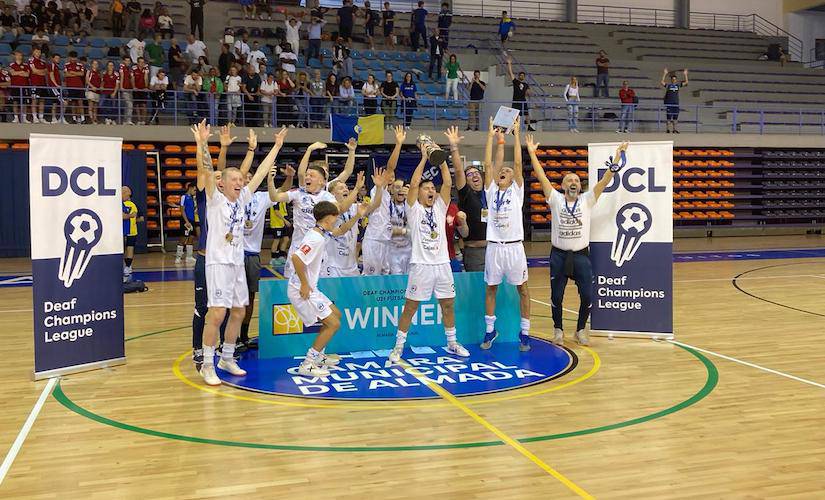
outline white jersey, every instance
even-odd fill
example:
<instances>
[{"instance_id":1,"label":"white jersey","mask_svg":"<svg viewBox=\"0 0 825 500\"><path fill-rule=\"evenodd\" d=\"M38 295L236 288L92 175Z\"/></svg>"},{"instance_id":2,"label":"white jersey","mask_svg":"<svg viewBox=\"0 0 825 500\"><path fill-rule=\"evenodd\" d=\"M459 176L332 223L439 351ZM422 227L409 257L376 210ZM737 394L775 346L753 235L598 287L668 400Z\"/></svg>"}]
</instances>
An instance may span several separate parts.
<instances>
[{"instance_id":1,"label":"white jersey","mask_svg":"<svg viewBox=\"0 0 825 500\"><path fill-rule=\"evenodd\" d=\"M313 213L314 206L319 202L326 201L336 203L335 197L326 189L314 194L308 192L303 188L299 188L288 192L289 200L293 205L293 224L294 228L293 241L300 241L307 232L316 226L316 222Z\"/></svg>"},{"instance_id":2,"label":"white jersey","mask_svg":"<svg viewBox=\"0 0 825 500\"><path fill-rule=\"evenodd\" d=\"M397 205L394 201L390 200L389 208L390 220L393 229L398 228L406 228L407 224L407 210L408 206L406 202L403 202ZM392 243L395 250L401 249L402 250L410 251L411 245L410 234L404 235L393 235L391 238Z\"/></svg>"},{"instance_id":3,"label":"white jersey","mask_svg":"<svg viewBox=\"0 0 825 500\"><path fill-rule=\"evenodd\" d=\"M514 181L509 187L502 191L495 182L486 188L486 197L488 204L488 218L486 240L494 242L504 242L519 241L524 239L523 219L524 187Z\"/></svg>"},{"instance_id":4,"label":"white jersey","mask_svg":"<svg viewBox=\"0 0 825 500\"><path fill-rule=\"evenodd\" d=\"M207 195L207 226L209 230L207 234L206 255L206 265L215 264L221 264L244 265L244 206L251 201L251 194L248 188L244 187L241 191L238 199L233 202L229 201L223 193L215 189L211 197Z\"/></svg>"},{"instance_id":5,"label":"white jersey","mask_svg":"<svg viewBox=\"0 0 825 500\"><path fill-rule=\"evenodd\" d=\"M407 211L408 224L412 245L411 264L450 264L445 228L446 220L447 206L441 197L437 195L433 207L427 209L417 201Z\"/></svg>"},{"instance_id":6,"label":"white jersey","mask_svg":"<svg viewBox=\"0 0 825 500\"><path fill-rule=\"evenodd\" d=\"M333 238L326 247L326 256L325 265L342 269L348 269L357 268L357 261L356 248L358 227L356 223L348 232L340 236ZM336 227L339 227L354 217L357 217L357 206L353 205L346 211L340 214L336 222Z\"/></svg>"},{"instance_id":7,"label":"white jersey","mask_svg":"<svg viewBox=\"0 0 825 500\"><path fill-rule=\"evenodd\" d=\"M383 241L390 241L392 234L392 226L389 205L393 203L386 188L383 187L381 203L369 216L369 221L364 235L364 239ZM371 199L374 199L376 194L374 187L371 193Z\"/></svg>"},{"instance_id":8,"label":"white jersey","mask_svg":"<svg viewBox=\"0 0 825 500\"><path fill-rule=\"evenodd\" d=\"M568 203L564 195L553 189L550 199L546 201L550 207L552 216L551 238L552 246L561 250L570 251L578 251L588 247L590 242L591 209L596 201L594 194L589 191L579 196L575 203Z\"/></svg>"},{"instance_id":9,"label":"white jersey","mask_svg":"<svg viewBox=\"0 0 825 500\"><path fill-rule=\"evenodd\" d=\"M244 210L245 214L244 229L244 251L249 253L260 254L263 238L265 217L268 209L274 205L267 192L258 191L253 194L249 203L246 204Z\"/></svg>"},{"instance_id":10,"label":"white jersey","mask_svg":"<svg viewBox=\"0 0 825 500\"><path fill-rule=\"evenodd\" d=\"M330 238L320 233L316 230L309 230L299 244L294 253L306 266L306 275L311 289L316 290L326 246ZM299 290L302 284L296 272L289 279L289 286Z\"/></svg>"}]
</instances>

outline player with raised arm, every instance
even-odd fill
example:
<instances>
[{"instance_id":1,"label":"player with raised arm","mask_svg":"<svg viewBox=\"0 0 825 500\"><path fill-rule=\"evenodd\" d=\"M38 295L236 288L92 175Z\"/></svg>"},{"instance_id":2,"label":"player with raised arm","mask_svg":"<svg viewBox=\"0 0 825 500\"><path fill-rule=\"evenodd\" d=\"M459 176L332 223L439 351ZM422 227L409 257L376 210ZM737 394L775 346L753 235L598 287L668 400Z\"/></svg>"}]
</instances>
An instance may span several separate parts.
<instances>
[{"instance_id":1,"label":"player with raised arm","mask_svg":"<svg viewBox=\"0 0 825 500\"><path fill-rule=\"evenodd\" d=\"M497 287L505 280L510 284L516 286L519 294L521 319L520 324L519 347L521 351L529 351L530 313L530 298L528 286L528 266L523 242L524 236L523 220L524 188L520 127L520 123L516 121L513 131L515 141L514 148L514 159L512 168L502 164L505 140L504 133L497 131L497 147L496 161L489 168L485 168L485 187L486 197L489 202L489 212L487 228L487 237L488 243L486 252L484 278L487 285L485 301L485 318L486 330L481 349L489 349L498 335L495 329L496 315L495 315Z\"/></svg>"},{"instance_id":2,"label":"player with raised arm","mask_svg":"<svg viewBox=\"0 0 825 500\"><path fill-rule=\"evenodd\" d=\"M245 314L245 308L249 301L244 268L243 248L244 242L244 207L251 199L251 192L257 189L268 173L271 164L263 163L246 187L240 169L229 167L222 172L223 191L218 189L209 155L208 141L211 134L209 126L202 122L192 128L199 153L199 169L203 171L207 208L207 220L209 228L206 245L206 276L208 299L208 308L203 335L203 360L200 372L207 385L217 385L221 383L215 371L214 356L220 327L228 310L230 314L218 368L236 376L244 376L247 372L238 366L234 358L235 341L240 333L240 326Z\"/></svg>"},{"instance_id":3,"label":"player with raised arm","mask_svg":"<svg viewBox=\"0 0 825 500\"><path fill-rule=\"evenodd\" d=\"M585 327L589 316L592 298L592 268L589 253L591 210L604 190L621 167L618 163L628 147L627 141L619 145L613 158L614 162L590 192L581 193L581 179L574 173L567 174L563 179L561 187L564 194L556 190L547 178L535 152L539 145L532 135L528 135L525 140L535 176L539 181L552 214L551 252L550 257L552 315L554 324L554 333L553 342L558 345L563 344L564 336L562 322L562 306L566 284L569 278L573 278L578 288L580 303L575 338L580 345L588 345L590 339Z\"/></svg>"},{"instance_id":4,"label":"player with raised arm","mask_svg":"<svg viewBox=\"0 0 825 500\"><path fill-rule=\"evenodd\" d=\"M389 261L389 255L393 233L391 206L393 202L392 197L384 186L382 196L383 202L370 215L362 243L363 275L379 275L388 273L390 269ZM396 167L406 135L404 128L400 125L395 127L395 146L388 160L386 168L386 174L394 186ZM377 187L371 195L373 199L378 196Z\"/></svg>"},{"instance_id":5,"label":"player with raised arm","mask_svg":"<svg viewBox=\"0 0 825 500\"><path fill-rule=\"evenodd\" d=\"M336 226L340 213L338 208L333 202L321 201L313 206L313 217L317 222L302 238L295 253L291 257L295 271L288 281L287 295L293 307L305 325L310 325L320 322L321 326L318 334L297 371L300 376L323 377L330 375L326 366L334 366L339 362L339 358L325 355L324 349L340 326L341 313L323 293L318 290L317 285L325 252L325 248L331 239L340 237L350 231L367 210L367 206L362 204L358 206L355 216L340 225Z\"/></svg>"},{"instance_id":6,"label":"player with raised arm","mask_svg":"<svg viewBox=\"0 0 825 500\"><path fill-rule=\"evenodd\" d=\"M448 252L445 225L452 184L448 165L444 161L440 166L442 184L438 192L432 180L422 180L423 170L426 163L425 145L421 144L422 157L411 178L407 204L408 227L412 243L412 254L403 312L399 320L396 343L389 356L389 360L394 363L401 360L408 330L421 302L429 300L434 293L441 307L447 342L447 351L451 354L464 357L469 356L469 352L458 342L456 336L454 303L455 297L455 287Z\"/></svg>"},{"instance_id":7,"label":"player with raised arm","mask_svg":"<svg viewBox=\"0 0 825 500\"><path fill-rule=\"evenodd\" d=\"M356 224L347 232L335 238L326 247L326 257L321 274L325 277L338 277L357 276L361 274L358 267L356 250L357 242L358 228ZM364 172L358 172L355 188L350 190L344 182L333 181L330 188L336 199L337 205L342 206L347 204L347 198L355 196L364 184ZM378 188L378 194L368 205L364 216L368 216L381 204L381 193L387 181L384 169L375 169L372 177L374 185ZM336 227L344 224L356 215L357 207L353 202L347 211L340 213L336 223Z\"/></svg>"}]
</instances>

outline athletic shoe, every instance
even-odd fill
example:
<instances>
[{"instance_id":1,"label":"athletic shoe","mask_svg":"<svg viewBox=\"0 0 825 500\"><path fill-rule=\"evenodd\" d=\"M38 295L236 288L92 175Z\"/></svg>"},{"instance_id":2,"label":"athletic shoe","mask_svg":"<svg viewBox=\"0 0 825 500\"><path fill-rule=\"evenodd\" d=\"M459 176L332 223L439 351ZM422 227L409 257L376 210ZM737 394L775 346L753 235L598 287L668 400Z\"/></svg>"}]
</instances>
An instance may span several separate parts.
<instances>
[{"instance_id":1,"label":"athletic shoe","mask_svg":"<svg viewBox=\"0 0 825 500\"><path fill-rule=\"evenodd\" d=\"M390 362L394 363L398 363L400 360L403 353L403 347L404 346L400 347L393 348L388 358Z\"/></svg>"},{"instance_id":2,"label":"athletic shoe","mask_svg":"<svg viewBox=\"0 0 825 500\"><path fill-rule=\"evenodd\" d=\"M456 342L454 343L448 344L447 349L448 352L454 355L462 357L469 357L470 355L469 351L460 344Z\"/></svg>"},{"instance_id":3,"label":"athletic shoe","mask_svg":"<svg viewBox=\"0 0 825 500\"><path fill-rule=\"evenodd\" d=\"M614 132L618 133L622 133L624 132L620 129L618 129Z\"/></svg>"},{"instance_id":4,"label":"athletic shoe","mask_svg":"<svg viewBox=\"0 0 825 500\"><path fill-rule=\"evenodd\" d=\"M314 377L326 377L330 374L328 370L324 367L318 366L308 360L304 360L298 368L298 374L303 376Z\"/></svg>"},{"instance_id":5,"label":"athletic shoe","mask_svg":"<svg viewBox=\"0 0 825 500\"><path fill-rule=\"evenodd\" d=\"M37 116L33 116L32 121L32 123L36 124L41 122Z\"/></svg>"},{"instance_id":6,"label":"athletic shoe","mask_svg":"<svg viewBox=\"0 0 825 500\"><path fill-rule=\"evenodd\" d=\"M233 359L228 361L222 358L221 358L217 366L221 369L228 372L232 375L237 376L246 376L247 372L238 366L237 362Z\"/></svg>"},{"instance_id":7,"label":"athletic shoe","mask_svg":"<svg viewBox=\"0 0 825 500\"><path fill-rule=\"evenodd\" d=\"M221 385L221 381L218 377L215 371L215 368L213 364L203 364L199 372L202 377L207 385L214 386Z\"/></svg>"},{"instance_id":8,"label":"athletic shoe","mask_svg":"<svg viewBox=\"0 0 825 500\"><path fill-rule=\"evenodd\" d=\"M523 352L527 352L531 349L530 344L530 339L529 335L521 334L519 336L520 345L519 343L519 350Z\"/></svg>"},{"instance_id":9,"label":"athletic shoe","mask_svg":"<svg viewBox=\"0 0 825 500\"><path fill-rule=\"evenodd\" d=\"M248 349L251 350L258 350L259 346L259 338L257 337L253 337L248 340L246 344Z\"/></svg>"},{"instance_id":10,"label":"athletic shoe","mask_svg":"<svg viewBox=\"0 0 825 500\"><path fill-rule=\"evenodd\" d=\"M186 264L189 265L193 265L196 263L196 259L195 258L191 256L187 256L186 259Z\"/></svg>"},{"instance_id":11,"label":"athletic shoe","mask_svg":"<svg viewBox=\"0 0 825 500\"><path fill-rule=\"evenodd\" d=\"M528 125L527 128L528 131L535 132L536 130L532 125Z\"/></svg>"},{"instance_id":12,"label":"athletic shoe","mask_svg":"<svg viewBox=\"0 0 825 500\"><path fill-rule=\"evenodd\" d=\"M201 367L202 367L204 358L202 349L193 349L193 354L192 358L196 369L196 371L200 371Z\"/></svg>"},{"instance_id":13,"label":"athletic shoe","mask_svg":"<svg viewBox=\"0 0 825 500\"><path fill-rule=\"evenodd\" d=\"M13 123L19 123L19 120L17 116L14 116L12 122Z\"/></svg>"},{"instance_id":14,"label":"athletic shoe","mask_svg":"<svg viewBox=\"0 0 825 500\"><path fill-rule=\"evenodd\" d=\"M24 115L22 118L22 123L27 124L33 123L32 122L28 120L28 118Z\"/></svg>"},{"instance_id":15,"label":"athletic shoe","mask_svg":"<svg viewBox=\"0 0 825 500\"><path fill-rule=\"evenodd\" d=\"M491 348L493 342L498 336L497 331L493 330L494 331L485 334L483 341L480 346L481 348L486 350Z\"/></svg>"},{"instance_id":16,"label":"athletic shoe","mask_svg":"<svg viewBox=\"0 0 825 500\"><path fill-rule=\"evenodd\" d=\"M248 347L245 341L238 339L236 343L235 352L236 353L243 353L247 351Z\"/></svg>"},{"instance_id":17,"label":"athletic shoe","mask_svg":"<svg viewBox=\"0 0 825 500\"><path fill-rule=\"evenodd\" d=\"M336 366L340 363L341 357L333 354L329 355L322 353L321 357L318 361L318 364L326 367L331 366Z\"/></svg>"},{"instance_id":18,"label":"athletic shoe","mask_svg":"<svg viewBox=\"0 0 825 500\"><path fill-rule=\"evenodd\" d=\"M579 345L585 346L589 345L589 336L586 330L582 329L577 331L574 336L576 341Z\"/></svg>"},{"instance_id":19,"label":"athletic shoe","mask_svg":"<svg viewBox=\"0 0 825 500\"><path fill-rule=\"evenodd\" d=\"M181 256L176 256L175 261L175 265L181 265L183 264Z\"/></svg>"},{"instance_id":20,"label":"athletic shoe","mask_svg":"<svg viewBox=\"0 0 825 500\"><path fill-rule=\"evenodd\" d=\"M554 328L554 335L553 340L552 342L557 345L562 345L564 340L564 333L562 329L558 328Z\"/></svg>"}]
</instances>

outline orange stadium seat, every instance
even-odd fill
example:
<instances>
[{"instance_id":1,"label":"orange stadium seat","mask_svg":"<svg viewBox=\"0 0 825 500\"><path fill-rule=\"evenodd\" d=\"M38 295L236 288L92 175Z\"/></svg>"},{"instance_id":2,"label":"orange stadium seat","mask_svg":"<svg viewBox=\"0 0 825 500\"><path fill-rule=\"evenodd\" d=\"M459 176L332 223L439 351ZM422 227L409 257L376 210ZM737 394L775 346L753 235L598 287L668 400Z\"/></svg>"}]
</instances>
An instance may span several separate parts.
<instances>
[{"instance_id":1,"label":"orange stadium seat","mask_svg":"<svg viewBox=\"0 0 825 500\"><path fill-rule=\"evenodd\" d=\"M170 217L180 218L181 216L181 210L182 209L173 207L168 209L167 214Z\"/></svg>"},{"instance_id":2,"label":"orange stadium seat","mask_svg":"<svg viewBox=\"0 0 825 500\"><path fill-rule=\"evenodd\" d=\"M196 158L193 157L189 157L184 160L184 165L189 166L196 166L197 162Z\"/></svg>"},{"instance_id":3,"label":"orange stadium seat","mask_svg":"<svg viewBox=\"0 0 825 500\"><path fill-rule=\"evenodd\" d=\"M535 214L537 215L531 215L531 222L538 223L544 223L546 220L544 216L539 214Z\"/></svg>"},{"instance_id":4,"label":"orange stadium seat","mask_svg":"<svg viewBox=\"0 0 825 500\"><path fill-rule=\"evenodd\" d=\"M548 160L545 165L545 166L553 168L556 168L561 167L561 163L555 160Z\"/></svg>"},{"instance_id":5,"label":"orange stadium seat","mask_svg":"<svg viewBox=\"0 0 825 500\"><path fill-rule=\"evenodd\" d=\"M166 223L166 228L172 230L177 230L181 228L181 221L179 220L167 220Z\"/></svg>"},{"instance_id":6,"label":"orange stadium seat","mask_svg":"<svg viewBox=\"0 0 825 500\"><path fill-rule=\"evenodd\" d=\"M727 211L724 211L720 212L720 214L723 218L728 219L736 218L734 217L736 216L732 213Z\"/></svg>"},{"instance_id":7,"label":"orange stadium seat","mask_svg":"<svg viewBox=\"0 0 825 500\"><path fill-rule=\"evenodd\" d=\"M586 168L588 167L588 162L585 160L576 160L575 164L577 167Z\"/></svg>"},{"instance_id":8,"label":"orange stadium seat","mask_svg":"<svg viewBox=\"0 0 825 500\"><path fill-rule=\"evenodd\" d=\"M156 149L156 147L152 144L144 143L146 144L139 144L137 148L138 150L145 151L152 151Z\"/></svg>"},{"instance_id":9,"label":"orange stadium seat","mask_svg":"<svg viewBox=\"0 0 825 500\"><path fill-rule=\"evenodd\" d=\"M587 156L588 154L588 150L586 149L576 149L576 151L577 155L582 156Z\"/></svg>"},{"instance_id":10,"label":"orange stadium seat","mask_svg":"<svg viewBox=\"0 0 825 500\"><path fill-rule=\"evenodd\" d=\"M150 217L156 217L158 214L158 210L155 208L147 208L146 213L147 216Z\"/></svg>"},{"instance_id":11,"label":"orange stadium seat","mask_svg":"<svg viewBox=\"0 0 825 500\"><path fill-rule=\"evenodd\" d=\"M146 169L146 172L147 178L156 178L157 176L157 174L154 169Z\"/></svg>"},{"instance_id":12,"label":"orange stadium seat","mask_svg":"<svg viewBox=\"0 0 825 500\"><path fill-rule=\"evenodd\" d=\"M553 156L561 156L562 154L559 150L553 149L549 149L545 151L546 153L546 155Z\"/></svg>"},{"instance_id":13,"label":"orange stadium seat","mask_svg":"<svg viewBox=\"0 0 825 500\"><path fill-rule=\"evenodd\" d=\"M170 170L166 170L164 174L166 178L181 178L183 177L182 170L172 169Z\"/></svg>"},{"instance_id":14,"label":"orange stadium seat","mask_svg":"<svg viewBox=\"0 0 825 500\"><path fill-rule=\"evenodd\" d=\"M147 206L157 206L158 202L157 196L149 195L146 199Z\"/></svg>"},{"instance_id":15,"label":"orange stadium seat","mask_svg":"<svg viewBox=\"0 0 825 500\"><path fill-rule=\"evenodd\" d=\"M530 189L535 190L540 190L542 189L541 184L540 182L532 182L530 185Z\"/></svg>"},{"instance_id":16,"label":"orange stadium seat","mask_svg":"<svg viewBox=\"0 0 825 500\"><path fill-rule=\"evenodd\" d=\"M0 143L0 150L5 150L9 149L9 144L7 143Z\"/></svg>"},{"instance_id":17,"label":"orange stadium seat","mask_svg":"<svg viewBox=\"0 0 825 500\"><path fill-rule=\"evenodd\" d=\"M157 189L157 184L153 182L147 182L147 190L153 191Z\"/></svg>"},{"instance_id":18,"label":"orange stadium seat","mask_svg":"<svg viewBox=\"0 0 825 500\"><path fill-rule=\"evenodd\" d=\"M173 144L169 144L164 147L164 152L173 153L178 153L182 152L182 150L181 146Z\"/></svg>"},{"instance_id":19,"label":"orange stadium seat","mask_svg":"<svg viewBox=\"0 0 825 500\"><path fill-rule=\"evenodd\" d=\"M535 212L545 212L549 210L548 206L545 204L530 204L530 209Z\"/></svg>"},{"instance_id":20,"label":"orange stadium seat","mask_svg":"<svg viewBox=\"0 0 825 500\"><path fill-rule=\"evenodd\" d=\"M192 144L184 146L184 152L193 154L196 153L197 149L195 145L190 145Z\"/></svg>"},{"instance_id":21,"label":"orange stadium seat","mask_svg":"<svg viewBox=\"0 0 825 500\"><path fill-rule=\"evenodd\" d=\"M190 179L196 179L199 172L195 169L189 169L184 171L184 174L185 178Z\"/></svg>"},{"instance_id":22,"label":"orange stadium seat","mask_svg":"<svg viewBox=\"0 0 825 500\"><path fill-rule=\"evenodd\" d=\"M16 143L12 145L12 149L15 150L28 150L30 145L26 142L19 142L21 143Z\"/></svg>"},{"instance_id":23,"label":"orange stadium seat","mask_svg":"<svg viewBox=\"0 0 825 500\"><path fill-rule=\"evenodd\" d=\"M530 200L536 202L543 203L545 202L545 198L543 194L536 193L532 193L531 195L530 193Z\"/></svg>"},{"instance_id":24,"label":"orange stadium seat","mask_svg":"<svg viewBox=\"0 0 825 500\"><path fill-rule=\"evenodd\" d=\"M156 165L156 161L155 157L151 156L147 156L145 160L146 164L146 165L150 165L152 166Z\"/></svg>"},{"instance_id":25,"label":"orange stadium seat","mask_svg":"<svg viewBox=\"0 0 825 500\"><path fill-rule=\"evenodd\" d=\"M164 187L165 189L170 191L181 190L183 189L183 184L180 182L167 182Z\"/></svg>"},{"instance_id":26,"label":"orange stadium seat","mask_svg":"<svg viewBox=\"0 0 825 500\"><path fill-rule=\"evenodd\" d=\"M122 150L126 151L130 151L135 150L135 148L134 144L128 143L123 143L122 146Z\"/></svg>"},{"instance_id":27,"label":"orange stadium seat","mask_svg":"<svg viewBox=\"0 0 825 500\"><path fill-rule=\"evenodd\" d=\"M567 156L576 156L577 154L575 150L569 149L562 149L561 151L562 155Z\"/></svg>"},{"instance_id":28,"label":"orange stadium seat","mask_svg":"<svg viewBox=\"0 0 825 500\"><path fill-rule=\"evenodd\" d=\"M164 159L164 166L181 166L183 163L180 158L173 157Z\"/></svg>"},{"instance_id":29,"label":"orange stadium seat","mask_svg":"<svg viewBox=\"0 0 825 500\"><path fill-rule=\"evenodd\" d=\"M180 195L175 194L171 194L166 196L166 203L170 205L179 205L180 201Z\"/></svg>"},{"instance_id":30,"label":"orange stadium seat","mask_svg":"<svg viewBox=\"0 0 825 500\"><path fill-rule=\"evenodd\" d=\"M734 156L735 153L733 151L727 150L723 150L719 152L723 155L721 156Z\"/></svg>"},{"instance_id":31,"label":"orange stadium seat","mask_svg":"<svg viewBox=\"0 0 825 500\"><path fill-rule=\"evenodd\" d=\"M209 147L209 150L210 154L218 154L220 151L220 147L215 145L213 145Z\"/></svg>"},{"instance_id":32,"label":"orange stadium seat","mask_svg":"<svg viewBox=\"0 0 825 500\"><path fill-rule=\"evenodd\" d=\"M153 220L148 220L147 223L146 221L147 229L152 230L157 230L159 227L158 222Z\"/></svg>"}]
</instances>

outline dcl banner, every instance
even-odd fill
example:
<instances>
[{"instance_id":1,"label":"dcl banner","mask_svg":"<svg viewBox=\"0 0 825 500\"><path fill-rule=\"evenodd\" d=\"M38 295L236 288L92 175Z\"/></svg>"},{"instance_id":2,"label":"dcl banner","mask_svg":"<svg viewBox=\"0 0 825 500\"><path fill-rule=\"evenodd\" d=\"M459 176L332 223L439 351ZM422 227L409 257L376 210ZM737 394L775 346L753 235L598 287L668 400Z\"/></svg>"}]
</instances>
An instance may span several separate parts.
<instances>
[{"instance_id":1,"label":"dcl banner","mask_svg":"<svg viewBox=\"0 0 825 500\"><path fill-rule=\"evenodd\" d=\"M590 250L594 276L591 327L592 331L628 335L673 337L672 308L672 251L673 233L672 210L672 141L655 142L632 142L627 150L626 163L606 188L592 211ZM589 177L592 185L603 176L618 143L589 144Z\"/></svg>"},{"instance_id":2,"label":"dcl banner","mask_svg":"<svg viewBox=\"0 0 825 500\"><path fill-rule=\"evenodd\" d=\"M116 138L30 134L30 207L33 286L35 380L125 362L122 277L123 263L123 217L121 193L121 155L122 139Z\"/></svg>"},{"instance_id":3,"label":"dcl banner","mask_svg":"<svg viewBox=\"0 0 825 500\"><path fill-rule=\"evenodd\" d=\"M326 350L331 353L352 353L356 357L360 351L366 357L374 354L388 356L395 343L398 321L404 306L407 275L392 275L339 278L321 278L317 287L333 301L342 314L341 326ZM264 280L260 282L259 358L271 358L304 355L311 344L319 327L303 324L286 296L288 280ZM458 341L468 344L482 343L485 328L484 320L485 286L482 272L454 273L456 291L455 314ZM431 346L437 349L446 344L443 323L443 314L435 298L420 304L407 337L407 345L413 348ZM502 284L498 290L496 309L498 337L498 343L518 341L520 315L518 294L512 285Z\"/></svg>"}]
</instances>

